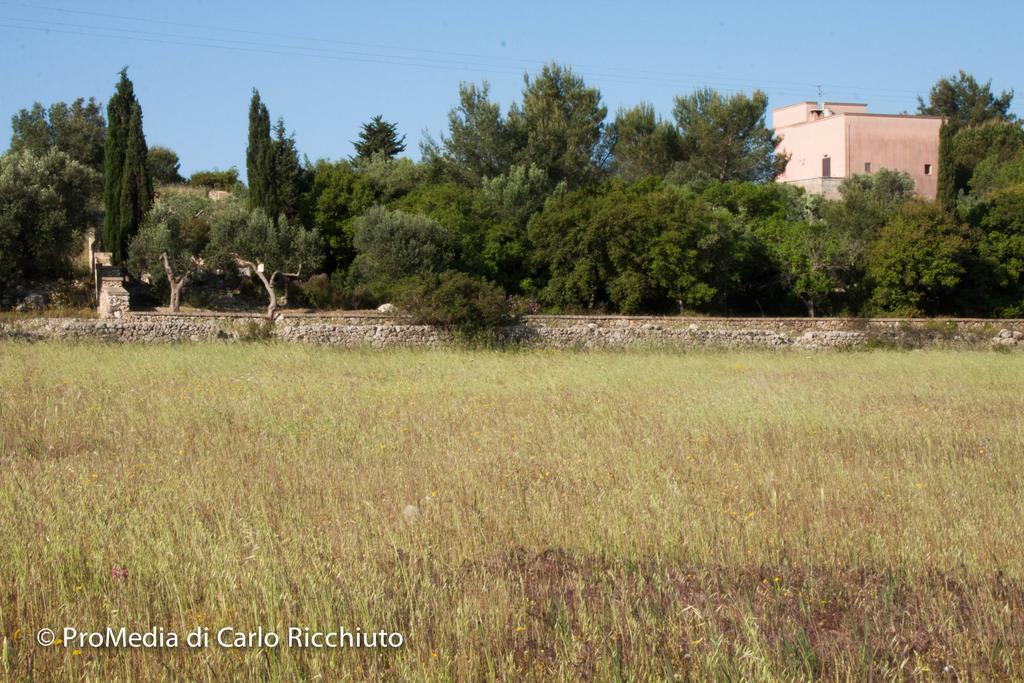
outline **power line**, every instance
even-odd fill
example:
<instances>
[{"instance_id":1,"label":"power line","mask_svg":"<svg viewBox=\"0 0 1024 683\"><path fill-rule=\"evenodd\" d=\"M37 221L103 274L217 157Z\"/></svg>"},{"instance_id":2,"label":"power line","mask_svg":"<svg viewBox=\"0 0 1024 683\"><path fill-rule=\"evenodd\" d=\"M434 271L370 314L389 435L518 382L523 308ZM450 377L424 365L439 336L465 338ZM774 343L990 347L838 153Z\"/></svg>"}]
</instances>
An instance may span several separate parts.
<instances>
[{"instance_id":1,"label":"power line","mask_svg":"<svg viewBox=\"0 0 1024 683\"><path fill-rule=\"evenodd\" d=\"M326 50L322 48L271 45L271 47L302 50L302 54L330 52L360 56L359 61L366 61L367 56L377 59L414 59L417 64L435 62L442 66L448 64L463 69L468 66L488 70L492 73L509 74L508 68L514 65L529 64L534 66L546 63L546 60L523 59L421 48L355 42L301 35L277 33L148 18L0 0L1 5L68 14L74 14L136 22L193 28L202 30L251 35L397 51L486 60L493 62L505 62L509 65L468 63L463 60L429 60L423 57L396 55L378 55L349 51ZM755 84L748 79L725 76L707 76L640 69L581 64L576 64L576 68L588 70L588 77L596 77L606 82L671 86L719 85L734 91L744 86L755 87L771 84L788 87L784 89L772 87L773 91L782 93L805 92L815 85L791 81L763 80ZM897 94L914 95L911 91L877 87L867 88L855 86L829 84L829 87L857 93L876 93L872 99L885 99L905 102L907 98ZM143 32L158 36L253 45L263 44L224 38L209 38L202 36L179 36L149 32ZM83 27L90 30L140 31L133 29L94 27ZM46 23L38 20L7 18L8 20ZM381 62L407 66L414 65L394 61ZM597 74L596 71L618 72L618 74ZM203 44L198 47L220 47L216 45ZM634 74L650 74L653 76L638 76ZM66 26L76 26L72 24L60 24Z\"/></svg>"}]
</instances>

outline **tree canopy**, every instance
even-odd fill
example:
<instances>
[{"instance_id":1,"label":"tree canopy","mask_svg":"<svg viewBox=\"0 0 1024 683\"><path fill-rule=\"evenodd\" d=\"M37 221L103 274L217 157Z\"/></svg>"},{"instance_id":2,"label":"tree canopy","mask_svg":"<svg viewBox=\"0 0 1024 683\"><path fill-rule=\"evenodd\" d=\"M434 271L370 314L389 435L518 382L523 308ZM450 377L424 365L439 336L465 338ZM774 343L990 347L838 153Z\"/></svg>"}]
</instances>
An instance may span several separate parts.
<instances>
[{"instance_id":1,"label":"tree canopy","mask_svg":"<svg viewBox=\"0 0 1024 683\"><path fill-rule=\"evenodd\" d=\"M399 136L396 123L385 121L382 115L376 115L368 122L362 125L357 141L353 142L357 158L362 159L370 159L376 155L380 155L391 160L406 149L405 136Z\"/></svg>"}]
</instances>

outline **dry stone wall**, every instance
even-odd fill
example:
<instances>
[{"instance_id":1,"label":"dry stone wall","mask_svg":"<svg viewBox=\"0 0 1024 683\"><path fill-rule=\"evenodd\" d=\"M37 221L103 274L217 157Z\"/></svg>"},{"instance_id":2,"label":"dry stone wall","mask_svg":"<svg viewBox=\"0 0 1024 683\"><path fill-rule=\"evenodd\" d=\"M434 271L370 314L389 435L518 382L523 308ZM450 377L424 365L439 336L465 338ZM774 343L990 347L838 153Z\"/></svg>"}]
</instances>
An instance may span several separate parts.
<instances>
[{"instance_id":1,"label":"dry stone wall","mask_svg":"<svg viewBox=\"0 0 1024 683\"><path fill-rule=\"evenodd\" d=\"M502 330L499 336L516 345L534 348L607 348L650 347L683 349L704 347L825 349L867 347L925 348L938 346L961 348L1024 348L1024 320L930 319L713 318L602 316L528 316L518 325ZM0 322L0 338L33 340L60 339L158 343L162 342L231 341L266 339L344 347L435 347L451 344L455 337L449 329L414 324L399 316L366 311L329 315L301 315L286 313L273 322L248 314L205 313L183 314L127 312L117 319L24 318Z\"/></svg>"}]
</instances>

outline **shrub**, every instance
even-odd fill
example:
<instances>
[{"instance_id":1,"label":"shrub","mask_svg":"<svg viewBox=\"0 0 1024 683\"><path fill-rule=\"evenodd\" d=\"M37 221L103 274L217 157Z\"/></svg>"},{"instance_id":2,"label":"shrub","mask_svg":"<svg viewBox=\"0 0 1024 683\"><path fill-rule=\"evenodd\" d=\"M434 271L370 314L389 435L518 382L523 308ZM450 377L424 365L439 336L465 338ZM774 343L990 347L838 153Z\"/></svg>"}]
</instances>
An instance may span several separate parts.
<instances>
[{"instance_id":1,"label":"shrub","mask_svg":"<svg viewBox=\"0 0 1024 683\"><path fill-rule=\"evenodd\" d=\"M326 274L322 273L313 276L297 287L299 291L301 299L312 308L323 309L333 308L335 304L335 294L332 288L330 277Z\"/></svg>"},{"instance_id":2,"label":"shrub","mask_svg":"<svg viewBox=\"0 0 1024 683\"><path fill-rule=\"evenodd\" d=\"M233 167L225 171L216 170L206 171L200 171L192 174L188 181L189 185L203 188L229 191L234 189L239 183L239 177L238 170Z\"/></svg>"},{"instance_id":3,"label":"shrub","mask_svg":"<svg viewBox=\"0 0 1024 683\"><path fill-rule=\"evenodd\" d=\"M469 336L512 323L513 318L509 302L503 290L492 282L463 273L449 270L438 274L424 274L407 280L397 287L395 302L402 311L410 315L417 323L447 326Z\"/></svg>"}]
</instances>

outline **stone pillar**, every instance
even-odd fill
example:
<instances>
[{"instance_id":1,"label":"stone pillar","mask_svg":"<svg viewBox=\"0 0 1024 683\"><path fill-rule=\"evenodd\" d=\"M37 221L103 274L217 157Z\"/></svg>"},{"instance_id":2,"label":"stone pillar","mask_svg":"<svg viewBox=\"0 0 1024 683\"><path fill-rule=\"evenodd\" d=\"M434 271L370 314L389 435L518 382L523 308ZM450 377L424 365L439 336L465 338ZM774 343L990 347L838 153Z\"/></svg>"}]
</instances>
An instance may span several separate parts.
<instances>
[{"instance_id":1,"label":"stone pillar","mask_svg":"<svg viewBox=\"0 0 1024 683\"><path fill-rule=\"evenodd\" d=\"M99 318L110 319L120 319L129 312L129 292L123 287L122 279L118 278L105 278L101 279L98 307Z\"/></svg>"}]
</instances>

